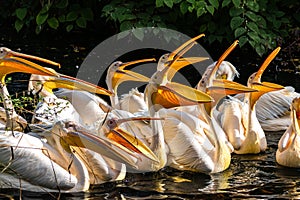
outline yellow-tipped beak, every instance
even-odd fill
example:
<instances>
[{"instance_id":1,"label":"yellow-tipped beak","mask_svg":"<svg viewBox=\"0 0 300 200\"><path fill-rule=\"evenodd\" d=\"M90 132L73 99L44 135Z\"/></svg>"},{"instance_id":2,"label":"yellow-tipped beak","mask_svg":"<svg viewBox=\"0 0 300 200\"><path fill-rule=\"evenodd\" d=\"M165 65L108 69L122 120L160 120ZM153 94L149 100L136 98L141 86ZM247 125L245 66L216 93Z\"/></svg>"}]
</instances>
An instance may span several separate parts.
<instances>
[{"instance_id":1,"label":"yellow-tipped beak","mask_svg":"<svg viewBox=\"0 0 300 200\"><path fill-rule=\"evenodd\" d=\"M167 73L167 79L171 81L174 76L175 76L176 72L185 67L191 64L197 63L202 61L210 59L207 57L188 57L186 58L180 58L174 62L172 64L170 68Z\"/></svg>"},{"instance_id":2,"label":"yellow-tipped beak","mask_svg":"<svg viewBox=\"0 0 300 200\"><path fill-rule=\"evenodd\" d=\"M58 88L64 88L72 90L81 90L97 94L108 95L109 97L113 93L103 88L85 81L72 77L65 75L60 75L60 77L49 77L49 79L45 82L43 86L47 91L52 92L53 89Z\"/></svg>"},{"instance_id":3,"label":"yellow-tipped beak","mask_svg":"<svg viewBox=\"0 0 300 200\"><path fill-rule=\"evenodd\" d=\"M144 155L146 157L154 161L158 161L158 159L149 147L148 147L140 140L126 131L120 128L116 127L116 128L107 133L106 132L106 137L112 142L116 145L120 147L122 146L132 152Z\"/></svg>"},{"instance_id":4,"label":"yellow-tipped beak","mask_svg":"<svg viewBox=\"0 0 300 200\"><path fill-rule=\"evenodd\" d=\"M32 62L26 60L22 58L14 57L6 57L8 58L3 58L1 59L0 68L0 72L1 82L4 83L5 83L5 77L6 75L11 73L20 72L34 74L49 76L60 76L55 71L51 71L39 65Z\"/></svg>"},{"instance_id":5,"label":"yellow-tipped beak","mask_svg":"<svg viewBox=\"0 0 300 200\"><path fill-rule=\"evenodd\" d=\"M109 120L106 122L109 129L109 130L105 135L109 141L113 143L119 147L120 148L131 151L131 152L140 154L154 161L158 161L156 155L152 152L150 148L148 147L140 140L135 136L124 130L118 127L121 123L132 121L151 120L163 120L163 118L140 117L132 117L134 118L116 119L114 118Z\"/></svg>"},{"instance_id":6,"label":"yellow-tipped beak","mask_svg":"<svg viewBox=\"0 0 300 200\"><path fill-rule=\"evenodd\" d=\"M201 34L189 40L183 44L175 50L174 51L170 53L168 60L169 61L174 62L182 56L183 56L183 54L193 47L196 43L195 41L200 38L205 36L205 34Z\"/></svg>"},{"instance_id":7,"label":"yellow-tipped beak","mask_svg":"<svg viewBox=\"0 0 300 200\"><path fill-rule=\"evenodd\" d=\"M123 149L121 149L117 146L116 145L98 137L92 134L87 131L82 130L78 131L74 130L76 131L71 131L67 132L67 136L62 137L62 138L65 142L71 146L74 146L88 149L96 152L102 155L112 159L129 165L136 168L135 163L136 165L136 160L133 159L134 155L128 156L125 155L127 154L122 153Z\"/></svg>"},{"instance_id":8,"label":"yellow-tipped beak","mask_svg":"<svg viewBox=\"0 0 300 200\"><path fill-rule=\"evenodd\" d=\"M235 40L233 44L224 52L218 60L216 64L211 73L211 74L215 75L218 69L221 64L231 52L235 49L238 44L239 41L237 40Z\"/></svg>"},{"instance_id":9,"label":"yellow-tipped beak","mask_svg":"<svg viewBox=\"0 0 300 200\"><path fill-rule=\"evenodd\" d=\"M259 82L263 73L270 63L276 56L279 52L281 48L279 47L278 47L269 55L261 66L259 70L258 70L256 75L254 79L255 81L259 80Z\"/></svg>"},{"instance_id":10,"label":"yellow-tipped beak","mask_svg":"<svg viewBox=\"0 0 300 200\"><path fill-rule=\"evenodd\" d=\"M214 80L213 81L213 85L208 88L209 94L211 95L215 93L218 94L224 94L224 96L228 95L232 95L240 93L254 92L258 91L256 89L250 88L239 83L224 79L216 79Z\"/></svg>"},{"instance_id":11,"label":"yellow-tipped beak","mask_svg":"<svg viewBox=\"0 0 300 200\"><path fill-rule=\"evenodd\" d=\"M149 82L150 79L147 77L138 73L132 71L126 70L125 71L125 67L136 64L141 63L148 62L152 62L156 60L153 58L149 59L144 59L128 62L122 64L114 74L112 78L112 86L115 92L117 89L118 85L119 85L123 82L128 81L145 82Z\"/></svg>"},{"instance_id":12,"label":"yellow-tipped beak","mask_svg":"<svg viewBox=\"0 0 300 200\"><path fill-rule=\"evenodd\" d=\"M173 82L169 82L164 86L160 86L157 88L157 92L153 93L151 99L152 97L152 102L155 104L159 104L162 106L166 108L170 108L179 106L196 105L200 103L205 103L214 101L213 100L213 98L205 93L190 87L177 83Z\"/></svg>"}]
</instances>

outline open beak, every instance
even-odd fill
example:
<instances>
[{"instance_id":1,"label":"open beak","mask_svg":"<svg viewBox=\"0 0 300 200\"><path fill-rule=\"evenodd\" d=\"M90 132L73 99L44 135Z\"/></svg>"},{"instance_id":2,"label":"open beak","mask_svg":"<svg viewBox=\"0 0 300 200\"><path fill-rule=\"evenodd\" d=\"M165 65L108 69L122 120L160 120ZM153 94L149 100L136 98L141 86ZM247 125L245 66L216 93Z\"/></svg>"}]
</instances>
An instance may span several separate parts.
<instances>
[{"instance_id":1,"label":"open beak","mask_svg":"<svg viewBox=\"0 0 300 200\"><path fill-rule=\"evenodd\" d=\"M205 104L205 108L208 114L209 113L210 113L212 107L216 105L219 101L219 100L228 95L233 95L241 93L253 92L257 92L257 90L229 80L223 79L215 79L214 81L213 79L212 86L207 87L207 94L209 94L215 101L211 103L207 104Z\"/></svg>"},{"instance_id":2,"label":"open beak","mask_svg":"<svg viewBox=\"0 0 300 200\"><path fill-rule=\"evenodd\" d=\"M213 98L207 94L203 92L182 84L174 82L169 82L165 85L162 85L157 87L157 92L153 93L151 98L154 104L158 104L166 108L169 108L181 106L196 105L200 103L205 103L214 101L213 100Z\"/></svg>"},{"instance_id":3,"label":"open beak","mask_svg":"<svg viewBox=\"0 0 300 200\"><path fill-rule=\"evenodd\" d=\"M158 158L156 156L149 147L148 147L140 140L135 136L119 127L120 124L126 122L135 121L164 120L163 118L145 117L131 117L133 118L118 119L112 118L114 119L109 119L106 123L108 127L108 131L105 135L109 141L113 143L119 147L120 148L125 148L125 149L130 151L133 153L137 153L142 155L146 157L151 160L158 162Z\"/></svg>"},{"instance_id":4,"label":"open beak","mask_svg":"<svg viewBox=\"0 0 300 200\"><path fill-rule=\"evenodd\" d=\"M55 76L49 77L49 79L43 84L43 88L47 90L48 92L52 93L52 90L56 88L64 88L72 90L81 90L96 94L108 95L109 97L113 93L103 88L88 82L69 76L60 74L60 76L58 77L53 77Z\"/></svg>"},{"instance_id":5,"label":"open beak","mask_svg":"<svg viewBox=\"0 0 300 200\"><path fill-rule=\"evenodd\" d=\"M167 73L167 79L171 81L172 79L179 70L189 65L210 59L207 57L188 57L186 58L179 58L175 61L177 62L173 62L170 68Z\"/></svg>"},{"instance_id":6,"label":"open beak","mask_svg":"<svg viewBox=\"0 0 300 200\"><path fill-rule=\"evenodd\" d=\"M152 62L156 60L153 58L151 59L143 59L129 62L123 63L122 64L114 74L112 78L112 86L115 92L117 90L118 84L119 86L122 82L127 81L145 82L149 82L150 79L147 77L138 73L129 70L125 70L126 67L132 65L140 63L148 62Z\"/></svg>"},{"instance_id":7,"label":"open beak","mask_svg":"<svg viewBox=\"0 0 300 200\"><path fill-rule=\"evenodd\" d=\"M257 72L251 81L251 87L254 89L258 90L258 91L251 94L251 101L250 103L252 107L252 109L259 97L268 92L279 90L284 88L284 86L278 84L267 82L261 82L261 78L263 73L270 63L276 56L279 52L280 51L280 47L277 47L266 59Z\"/></svg>"},{"instance_id":8,"label":"open beak","mask_svg":"<svg viewBox=\"0 0 300 200\"><path fill-rule=\"evenodd\" d=\"M128 157L128 152L124 153L124 149L120 148L114 144L91 133L87 130L82 127L78 127L73 125L72 122L67 122L66 127L68 130L66 135L62 137L62 141L64 141L64 143L69 145L88 149L119 162L127 164L135 168L136 168L136 165L137 159L134 154L129 155Z\"/></svg>"},{"instance_id":9,"label":"open beak","mask_svg":"<svg viewBox=\"0 0 300 200\"><path fill-rule=\"evenodd\" d=\"M34 56L29 55L15 52L7 48L1 47L0 49L1 53L0 60L0 66L1 82L5 84L5 76L10 73L19 72L35 74L50 76L59 76L55 71L51 71L37 64L27 60L25 59L32 59L49 64L60 66L59 64L52 61Z\"/></svg>"},{"instance_id":10,"label":"open beak","mask_svg":"<svg viewBox=\"0 0 300 200\"><path fill-rule=\"evenodd\" d=\"M205 36L205 34L201 34L189 40L183 44L175 50L169 54L168 61L172 62L176 62L176 60L180 58L185 53L195 45L196 43L195 41L200 38Z\"/></svg>"},{"instance_id":11,"label":"open beak","mask_svg":"<svg viewBox=\"0 0 300 200\"><path fill-rule=\"evenodd\" d=\"M252 92L256 92L257 90L243 85L236 82L231 81L224 79L217 79L213 80L213 85L208 88L207 89L209 95L213 96L216 94L221 94L225 96L230 95L235 95L233 94Z\"/></svg>"}]
</instances>

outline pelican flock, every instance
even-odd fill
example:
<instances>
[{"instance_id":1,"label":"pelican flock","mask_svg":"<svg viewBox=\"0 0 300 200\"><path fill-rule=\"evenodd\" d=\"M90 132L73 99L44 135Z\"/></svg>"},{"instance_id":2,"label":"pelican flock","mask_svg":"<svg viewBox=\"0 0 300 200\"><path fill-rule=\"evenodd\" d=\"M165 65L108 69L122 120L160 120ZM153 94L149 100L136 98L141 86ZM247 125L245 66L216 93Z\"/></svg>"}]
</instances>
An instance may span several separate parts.
<instances>
[{"instance_id":1,"label":"pelican flock","mask_svg":"<svg viewBox=\"0 0 300 200\"><path fill-rule=\"evenodd\" d=\"M125 69L127 66L141 64L145 62L156 62L153 57L124 63L120 61L113 62L108 68L106 79L107 89L57 72L53 69L44 67L34 61L60 67L58 63L43 58L16 52L4 47L0 47L1 98L4 106L0 108L1 117L0 136L0 188L13 188L36 192L61 192L65 193L89 191L90 186L112 181L123 180L128 172L142 173L151 171L156 172L166 167L209 174L222 172L230 166L232 154L256 154L266 151L267 145L264 131L286 130L279 142L276 157L278 164L290 167L300 167L299 126L300 98L293 88L267 82L260 82L263 72L280 50L279 47L272 52L263 63L257 72L251 75L246 86L233 81L240 74L233 65L224 59L237 46L238 41L234 42L217 61L207 68L196 88L172 81L177 71L188 65L208 59L204 57L184 57L185 53L191 49L204 33L189 40L170 53L162 55L156 65L156 72L150 77ZM31 121L27 121L16 113L6 86L5 79L6 75L14 72L31 73L28 90L41 96ZM138 91L135 87L125 95L118 96L117 87L125 81L135 81L146 83L145 91ZM109 96L110 102L104 101L98 94ZM25 127L30 127L30 132L25 132Z\"/></svg>"}]
</instances>

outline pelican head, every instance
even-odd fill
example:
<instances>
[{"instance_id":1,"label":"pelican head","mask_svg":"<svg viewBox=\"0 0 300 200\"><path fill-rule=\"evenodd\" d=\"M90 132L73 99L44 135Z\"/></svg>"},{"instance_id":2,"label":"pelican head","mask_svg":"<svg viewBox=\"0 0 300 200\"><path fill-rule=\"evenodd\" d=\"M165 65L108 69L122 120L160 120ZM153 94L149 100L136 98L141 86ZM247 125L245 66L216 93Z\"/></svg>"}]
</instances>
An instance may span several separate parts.
<instances>
[{"instance_id":1,"label":"pelican head","mask_svg":"<svg viewBox=\"0 0 300 200\"><path fill-rule=\"evenodd\" d=\"M106 81L110 91L117 93L117 88L122 82L127 81L149 82L149 78L138 73L129 70L125 70L125 68L131 65L147 62L153 62L156 60L153 58L149 59L144 59L127 62L124 63L120 61L117 61L111 64L107 72Z\"/></svg>"},{"instance_id":2,"label":"pelican head","mask_svg":"<svg viewBox=\"0 0 300 200\"><path fill-rule=\"evenodd\" d=\"M261 82L261 78L263 73L270 63L280 51L280 47L278 47L268 56L257 72L254 73L249 77L248 82L248 86L254 89L258 90L258 91L251 94L250 103L252 109L260 96L268 92L279 90L285 88L282 86L274 83L266 82Z\"/></svg>"},{"instance_id":3,"label":"pelican head","mask_svg":"<svg viewBox=\"0 0 300 200\"><path fill-rule=\"evenodd\" d=\"M182 58L183 55L196 44L196 40L200 38L206 36L203 34L201 34L189 40L170 53L167 53L161 56L158 62L157 67L157 71L161 71L167 67L169 71L167 75L167 80L170 81L172 80L176 73L178 71L182 68L188 65L203 61L209 59L208 57L194 57Z\"/></svg>"},{"instance_id":4,"label":"pelican head","mask_svg":"<svg viewBox=\"0 0 300 200\"><path fill-rule=\"evenodd\" d=\"M126 149L126 147L133 147L131 148L137 147L143 149L139 145L144 144L136 138L133 143L125 139L123 140L115 141L105 138L97 136L79 124L72 121L66 121L58 121L54 126L55 130L50 129L47 134L55 134L59 136L61 145L67 152L71 151L70 147L74 146L75 147L85 148L88 149L119 162L127 164L135 168L137 160L137 155L131 152L131 149ZM115 137L123 138L119 135ZM139 152L140 155L144 153ZM118 134L117 132L112 134Z\"/></svg>"},{"instance_id":5,"label":"pelican head","mask_svg":"<svg viewBox=\"0 0 300 200\"><path fill-rule=\"evenodd\" d=\"M107 116L99 132L98 137L80 125L76 123L72 122L68 122L64 124L68 129L68 135L64 138L68 144L80 147L86 148L123 163L128 164L132 167L136 168L135 164L140 154L141 155L152 160L158 162L157 158L150 148L145 145L141 140L119 126L120 124L128 121L139 120L163 120L159 118L140 117L134 118L118 119Z\"/></svg>"},{"instance_id":6,"label":"pelican head","mask_svg":"<svg viewBox=\"0 0 300 200\"><path fill-rule=\"evenodd\" d=\"M37 64L27 60L25 59L29 59L34 60L53 65L61 67L60 66L60 64L54 62L46 59L34 56L16 52L9 49L5 47L0 47L0 73L1 83L4 84L6 75L11 73L18 72L19 72L44 75L53 76L58 76L58 74L43 67Z\"/></svg>"}]
</instances>

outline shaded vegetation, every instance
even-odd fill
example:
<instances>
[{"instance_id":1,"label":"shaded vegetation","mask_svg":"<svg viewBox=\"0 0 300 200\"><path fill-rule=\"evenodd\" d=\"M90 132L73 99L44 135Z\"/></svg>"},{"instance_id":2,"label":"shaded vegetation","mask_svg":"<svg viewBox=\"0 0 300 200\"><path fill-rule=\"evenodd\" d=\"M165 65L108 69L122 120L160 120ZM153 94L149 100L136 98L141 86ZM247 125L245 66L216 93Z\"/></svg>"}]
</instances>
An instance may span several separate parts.
<instances>
[{"instance_id":1,"label":"shaded vegetation","mask_svg":"<svg viewBox=\"0 0 300 200\"><path fill-rule=\"evenodd\" d=\"M300 14L299 10L300 4L298 0L289 0L285 1L273 0L225 0L221 1L215 0L148 0L142 1L124 0L115 0L111 1L99 0L76 1L60 0L49 0L33 1L23 0L17 1L2 1L0 9L0 26L12 29L20 34L40 34L52 32L63 34L70 32L78 32L91 31L97 33L111 35L125 30L129 30L142 27L158 27L174 29L191 36L194 36L200 33L206 33L206 43L210 45L213 44L229 44L235 39L239 39L241 47L245 46L254 49L257 54L261 56L278 46L287 41L292 34L299 35L299 30ZM143 41L144 31L132 31L133 36ZM173 39L174 36L166 35L165 39L168 41Z\"/></svg>"}]
</instances>

